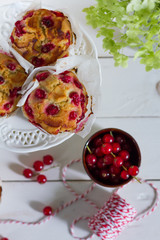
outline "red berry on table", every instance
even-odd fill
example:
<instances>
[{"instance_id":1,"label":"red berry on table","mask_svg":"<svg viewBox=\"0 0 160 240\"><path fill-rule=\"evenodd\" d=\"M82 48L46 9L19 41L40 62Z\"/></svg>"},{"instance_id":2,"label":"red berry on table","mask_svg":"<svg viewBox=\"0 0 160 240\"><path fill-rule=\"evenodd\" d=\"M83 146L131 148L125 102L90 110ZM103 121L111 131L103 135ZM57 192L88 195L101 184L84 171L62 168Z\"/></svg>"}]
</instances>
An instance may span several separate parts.
<instances>
[{"instance_id":1,"label":"red berry on table","mask_svg":"<svg viewBox=\"0 0 160 240\"><path fill-rule=\"evenodd\" d=\"M123 170L120 175L120 176L122 179L127 180L128 179L130 175L129 175L128 171Z\"/></svg>"},{"instance_id":2,"label":"red berry on table","mask_svg":"<svg viewBox=\"0 0 160 240\"><path fill-rule=\"evenodd\" d=\"M42 184L46 183L47 179L45 175L39 174L41 175L38 175L37 179L38 183Z\"/></svg>"},{"instance_id":3,"label":"red berry on table","mask_svg":"<svg viewBox=\"0 0 160 240\"><path fill-rule=\"evenodd\" d=\"M121 168L117 167L113 165L111 165L110 168L110 173L113 174L117 175L118 174L121 172Z\"/></svg>"},{"instance_id":4,"label":"red berry on table","mask_svg":"<svg viewBox=\"0 0 160 240\"><path fill-rule=\"evenodd\" d=\"M106 143L113 143L114 141L114 137L109 134L105 134L102 139L103 142Z\"/></svg>"},{"instance_id":5,"label":"red berry on table","mask_svg":"<svg viewBox=\"0 0 160 240\"><path fill-rule=\"evenodd\" d=\"M96 164L97 160L96 156L93 154L88 154L86 157L86 161L87 165L91 167Z\"/></svg>"},{"instance_id":6,"label":"red berry on table","mask_svg":"<svg viewBox=\"0 0 160 240\"><path fill-rule=\"evenodd\" d=\"M118 153L121 149L121 147L119 143L115 142L112 144L112 152L114 153Z\"/></svg>"},{"instance_id":7,"label":"red berry on table","mask_svg":"<svg viewBox=\"0 0 160 240\"><path fill-rule=\"evenodd\" d=\"M35 170L36 171L41 171L44 167L44 163L41 161L38 160L34 162L33 167Z\"/></svg>"},{"instance_id":8,"label":"red berry on table","mask_svg":"<svg viewBox=\"0 0 160 240\"><path fill-rule=\"evenodd\" d=\"M102 151L101 152L101 147L97 147L95 150L95 152L94 152L96 156L101 157L104 155Z\"/></svg>"},{"instance_id":9,"label":"red berry on table","mask_svg":"<svg viewBox=\"0 0 160 240\"><path fill-rule=\"evenodd\" d=\"M115 157L113 162L114 166L119 167L121 167L123 164L123 159L122 158L117 156L118 157Z\"/></svg>"},{"instance_id":10,"label":"red berry on table","mask_svg":"<svg viewBox=\"0 0 160 240\"><path fill-rule=\"evenodd\" d=\"M139 168L136 166L133 165L129 167L128 172L131 176L135 176L138 175L139 172Z\"/></svg>"},{"instance_id":11,"label":"red berry on table","mask_svg":"<svg viewBox=\"0 0 160 240\"><path fill-rule=\"evenodd\" d=\"M53 212L52 207L48 206L46 206L43 210L44 215L48 216L52 215Z\"/></svg>"},{"instance_id":12,"label":"red berry on table","mask_svg":"<svg viewBox=\"0 0 160 240\"><path fill-rule=\"evenodd\" d=\"M125 161L129 159L130 155L128 151L126 150L121 150L123 151L119 152L119 156Z\"/></svg>"},{"instance_id":13,"label":"red berry on table","mask_svg":"<svg viewBox=\"0 0 160 240\"><path fill-rule=\"evenodd\" d=\"M108 170L101 170L100 173L100 177L104 180L105 180L109 179L110 175L110 174Z\"/></svg>"},{"instance_id":14,"label":"red berry on table","mask_svg":"<svg viewBox=\"0 0 160 240\"><path fill-rule=\"evenodd\" d=\"M24 168L23 175L27 178L31 178L33 175L33 171L30 169L26 168L25 170Z\"/></svg>"},{"instance_id":15,"label":"red berry on table","mask_svg":"<svg viewBox=\"0 0 160 240\"><path fill-rule=\"evenodd\" d=\"M112 152L112 145L108 143L104 143L100 148L101 148L101 152L104 154L108 154Z\"/></svg>"},{"instance_id":16,"label":"red berry on table","mask_svg":"<svg viewBox=\"0 0 160 240\"><path fill-rule=\"evenodd\" d=\"M51 165L53 163L54 159L51 155L45 155L43 158L43 163L46 165Z\"/></svg>"},{"instance_id":17,"label":"red berry on table","mask_svg":"<svg viewBox=\"0 0 160 240\"><path fill-rule=\"evenodd\" d=\"M106 165L111 165L113 163L114 157L112 155L108 154L106 156L105 154L103 158Z\"/></svg>"},{"instance_id":18,"label":"red berry on table","mask_svg":"<svg viewBox=\"0 0 160 240\"><path fill-rule=\"evenodd\" d=\"M98 137L94 139L93 144L95 147L98 147L102 145L102 139L99 137Z\"/></svg>"}]
</instances>

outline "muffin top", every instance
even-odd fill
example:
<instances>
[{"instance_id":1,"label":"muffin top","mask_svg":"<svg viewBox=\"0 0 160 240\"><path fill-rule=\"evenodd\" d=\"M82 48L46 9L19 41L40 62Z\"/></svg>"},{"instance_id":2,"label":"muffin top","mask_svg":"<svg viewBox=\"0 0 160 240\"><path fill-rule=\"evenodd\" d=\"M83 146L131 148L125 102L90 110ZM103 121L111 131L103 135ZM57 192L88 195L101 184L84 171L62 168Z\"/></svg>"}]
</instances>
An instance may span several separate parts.
<instances>
[{"instance_id":1,"label":"muffin top","mask_svg":"<svg viewBox=\"0 0 160 240\"><path fill-rule=\"evenodd\" d=\"M20 94L18 94L18 91L22 89L21 88L27 77L27 75L24 70L19 64L16 59L3 53L0 53L0 116L8 115L9 114L16 110L16 105L20 98Z\"/></svg>"},{"instance_id":2,"label":"muffin top","mask_svg":"<svg viewBox=\"0 0 160 240\"><path fill-rule=\"evenodd\" d=\"M60 74L55 75L47 71L43 72L37 73L33 81L37 80L39 81L39 85L28 97L23 107L23 112L25 116L32 123L36 126L41 128L51 134L57 134L61 132L69 131L73 131L77 128L77 124L83 119L87 110L88 97L86 90L84 86L78 79L76 75L73 71L66 71Z\"/></svg>"},{"instance_id":3,"label":"muffin top","mask_svg":"<svg viewBox=\"0 0 160 240\"><path fill-rule=\"evenodd\" d=\"M31 63L36 67L38 67L55 63L57 59L68 55L68 49L72 42L73 35L70 23L67 16L66 16L61 12L44 9L35 10L29 11L23 16L22 20L17 21L13 30L10 38L12 43L12 47L27 60Z\"/></svg>"}]
</instances>

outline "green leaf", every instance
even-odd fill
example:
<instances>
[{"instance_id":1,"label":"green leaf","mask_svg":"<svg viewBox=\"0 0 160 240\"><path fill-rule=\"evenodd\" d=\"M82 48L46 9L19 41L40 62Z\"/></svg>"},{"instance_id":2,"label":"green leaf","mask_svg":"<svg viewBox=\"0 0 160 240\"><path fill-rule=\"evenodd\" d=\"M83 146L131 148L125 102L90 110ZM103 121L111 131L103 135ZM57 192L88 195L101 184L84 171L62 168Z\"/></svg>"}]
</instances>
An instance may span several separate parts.
<instances>
[{"instance_id":1,"label":"green leaf","mask_svg":"<svg viewBox=\"0 0 160 240\"><path fill-rule=\"evenodd\" d=\"M135 49L136 51L134 59L141 58L139 62L146 65L146 71L150 71L152 68L156 69L160 68L160 4L160 0L96 0L97 4L83 10L86 14L86 19L88 24L97 29L97 37L103 36L103 46L104 50L112 54L115 62L115 66L119 66L126 67L128 62L128 57L122 54L124 47L130 47Z\"/></svg>"}]
</instances>

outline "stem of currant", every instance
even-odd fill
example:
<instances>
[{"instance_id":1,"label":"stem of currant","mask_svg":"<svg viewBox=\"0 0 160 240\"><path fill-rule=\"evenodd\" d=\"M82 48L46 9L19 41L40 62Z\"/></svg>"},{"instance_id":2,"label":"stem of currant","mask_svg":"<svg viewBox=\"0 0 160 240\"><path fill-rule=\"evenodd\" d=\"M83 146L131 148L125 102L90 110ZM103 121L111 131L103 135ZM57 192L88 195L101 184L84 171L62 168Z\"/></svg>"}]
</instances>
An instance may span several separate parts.
<instances>
[{"instance_id":1,"label":"stem of currant","mask_svg":"<svg viewBox=\"0 0 160 240\"><path fill-rule=\"evenodd\" d=\"M90 154L92 154L92 152L88 145L86 147Z\"/></svg>"}]
</instances>

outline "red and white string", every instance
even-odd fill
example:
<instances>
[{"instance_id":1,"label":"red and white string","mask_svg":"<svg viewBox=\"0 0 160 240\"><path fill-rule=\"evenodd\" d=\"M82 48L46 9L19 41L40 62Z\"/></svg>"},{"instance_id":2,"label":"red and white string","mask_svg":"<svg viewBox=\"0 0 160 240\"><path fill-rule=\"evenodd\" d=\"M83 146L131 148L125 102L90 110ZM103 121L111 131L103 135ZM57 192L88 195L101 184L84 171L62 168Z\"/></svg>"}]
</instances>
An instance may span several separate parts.
<instances>
[{"instance_id":1,"label":"red and white string","mask_svg":"<svg viewBox=\"0 0 160 240\"><path fill-rule=\"evenodd\" d=\"M66 208L81 199L87 203L95 208L97 212L94 216L90 217L80 217L74 220L71 226L70 230L71 234L74 238L84 240L91 239L94 233L98 236L103 240L113 240L117 238L117 237L127 225L133 221L137 221L152 213L158 205L159 201L159 195L158 190L153 184L143 180L140 181L146 183L154 190L155 196L154 200L151 206L143 213L136 215L136 209L129 204L122 198L117 194L123 186L115 190L109 199L101 209L91 200L87 198L88 193L92 191L96 185L95 183L92 183L88 189L84 193L80 194L71 188L67 182L66 178L67 170L72 164L77 163L81 161L81 159L73 160L62 169L62 178L64 185L75 197L74 199L66 203L65 203L55 210L53 214L49 216L44 217L40 220L35 222L28 222L11 219L4 220L0 220L0 224L21 224L29 226L31 225L34 226L42 224L48 221L65 208ZM74 233L74 225L81 220L87 220L89 228L93 231L89 235L88 237L82 238L77 237Z\"/></svg>"}]
</instances>

